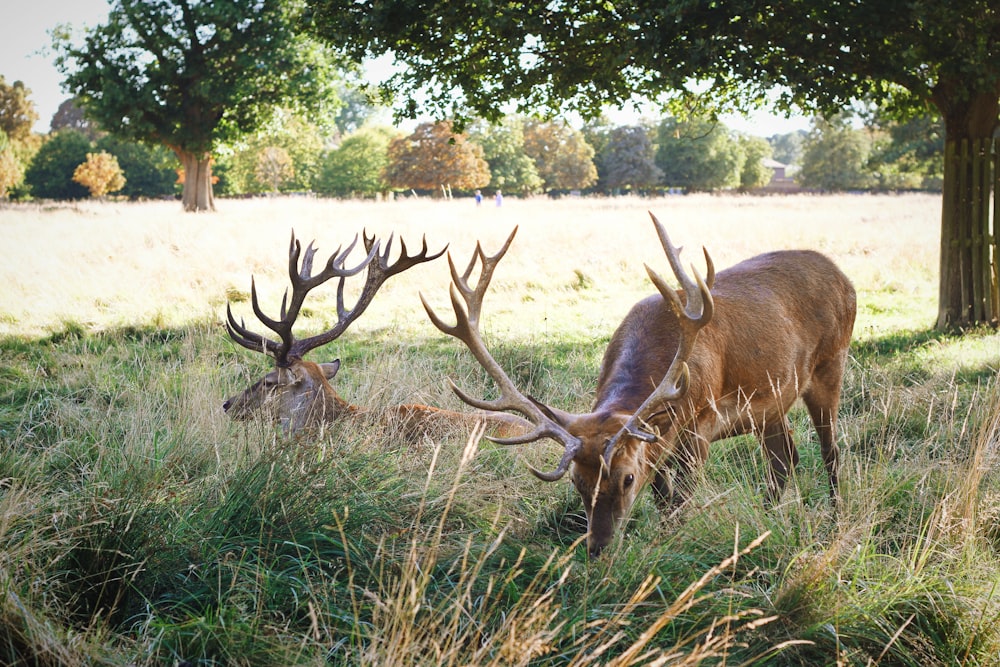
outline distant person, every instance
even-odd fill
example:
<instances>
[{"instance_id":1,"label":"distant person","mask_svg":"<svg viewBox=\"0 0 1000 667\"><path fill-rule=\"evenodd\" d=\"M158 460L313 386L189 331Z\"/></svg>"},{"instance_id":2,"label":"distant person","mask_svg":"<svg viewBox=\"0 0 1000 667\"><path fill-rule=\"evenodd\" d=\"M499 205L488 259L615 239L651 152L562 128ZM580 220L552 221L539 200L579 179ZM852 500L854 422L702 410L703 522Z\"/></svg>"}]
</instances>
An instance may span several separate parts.
<instances>
[{"instance_id":1,"label":"distant person","mask_svg":"<svg viewBox=\"0 0 1000 667\"><path fill-rule=\"evenodd\" d=\"M480 190L476 190L475 193L475 200L476 206L480 206L483 199L483 198L482 194Z\"/></svg>"},{"instance_id":2,"label":"distant person","mask_svg":"<svg viewBox=\"0 0 1000 667\"><path fill-rule=\"evenodd\" d=\"M498 207L502 206L503 201L503 197L501 191L497 189L495 196L495 200L497 208Z\"/></svg>"}]
</instances>

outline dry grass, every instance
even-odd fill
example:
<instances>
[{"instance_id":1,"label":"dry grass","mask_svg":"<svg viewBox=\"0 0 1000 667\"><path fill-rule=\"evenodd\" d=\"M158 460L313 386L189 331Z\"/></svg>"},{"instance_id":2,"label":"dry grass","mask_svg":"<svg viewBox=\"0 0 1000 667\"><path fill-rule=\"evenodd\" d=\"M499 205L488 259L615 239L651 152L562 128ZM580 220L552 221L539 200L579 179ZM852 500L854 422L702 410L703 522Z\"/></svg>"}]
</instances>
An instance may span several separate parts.
<instances>
[{"instance_id":1,"label":"dry grass","mask_svg":"<svg viewBox=\"0 0 1000 667\"><path fill-rule=\"evenodd\" d=\"M385 236L394 231L414 246L424 234L433 250L447 244L463 266L478 239L489 250L497 248L516 224L521 230L495 281L491 326L507 327L497 294L509 290L519 295L517 326L534 326L534 335L545 335L550 316L558 314L559 333L607 334L637 297L651 292L641 264L663 264L646 210L662 219L677 243L688 246L687 259L700 263L698 245L707 247L720 268L756 253L777 248L810 247L830 254L856 283L864 306L866 292L890 291L915 306L901 313L859 313L858 336L932 323L935 311L940 199L920 194L900 196L837 196L749 197L697 195L659 199L508 199L502 208L475 208L470 201L403 200L388 204L301 199L222 200L216 215L183 214L176 202L6 206L0 210L0 230L10 252L0 271L0 334L36 335L61 328L65 321L93 329L148 323L164 326L223 317L226 298L245 298L251 274L256 275L263 302L276 308L287 279L284 273L290 228L303 240L316 239L322 253L331 252L363 229ZM431 332L415 294L422 289L436 303L446 303L448 276L443 261L419 267L386 285L368 316L354 326L356 331L403 324L425 334ZM308 305L321 310L322 302L315 299Z\"/></svg>"}]
</instances>

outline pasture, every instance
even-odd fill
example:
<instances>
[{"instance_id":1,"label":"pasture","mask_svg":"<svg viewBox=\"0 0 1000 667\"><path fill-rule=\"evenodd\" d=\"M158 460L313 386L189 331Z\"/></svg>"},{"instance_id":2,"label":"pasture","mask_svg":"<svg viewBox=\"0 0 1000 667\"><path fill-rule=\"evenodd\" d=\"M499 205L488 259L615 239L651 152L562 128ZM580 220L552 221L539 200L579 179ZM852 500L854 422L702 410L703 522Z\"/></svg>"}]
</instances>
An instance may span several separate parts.
<instances>
[{"instance_id":1,"label":"pasture","mask_svg":"<svg viewBox=\"0 0 1000 667\"><path fill-rule=\"evenodd\" d=\"M936 316L940 201L932 195L753 197L695 195L660 199L506 199L502 207L457 201L340 202L299 198L221 201L216 214L183 214L177 202L7 206L0 209L0 227L7 249L0 282L0 663L66 665L377 665L1000 665L1000 334L988 328L953 337L930 330ZM858 315L840 413L842 507L832 512L815 434L801 405L790 413L803 462L777 507L763 510L764 461L755 440L741 437L714 444L692 501L677 516L663 517L644 493L627 528L600 559L590 563L580 542L582 507L568 480L543 484L524 465L551 468L561 451L551 442L502 448L468 434L442 441L409 441L390 429L332 426L319 436L288 442L268 423L230 423L220 403L268 370L268 360L231 342L223 326L227 301L251 329L263 331L248 302L252 274L265 312L276 315L287 280L289 234L317 242L322 260L362 232L403 237L412 253L425 237L432 252L447 244L462 270L478 240L492 254L517 224L517 237L495 274L482 311L486 341L522 390L564 410L588 409L605 345L632 303L652 292L643 263L670 275L646 210L654 212L700 272L704 244L720 269L756 253L779 248L811 247L833 257L858 289ZM442 316L448 313L448 265L443 257L389 280L366 313L340 339L310 354L313 361L343 360L334 386L349 401L376 409L407 401L467 410L448 388L448 377L478 396L494 390L466 349L431 326L418 300L421 292ZM327 329L337 315L333 288L309 294L298 332Z\"/></svg>"}]
</instances>

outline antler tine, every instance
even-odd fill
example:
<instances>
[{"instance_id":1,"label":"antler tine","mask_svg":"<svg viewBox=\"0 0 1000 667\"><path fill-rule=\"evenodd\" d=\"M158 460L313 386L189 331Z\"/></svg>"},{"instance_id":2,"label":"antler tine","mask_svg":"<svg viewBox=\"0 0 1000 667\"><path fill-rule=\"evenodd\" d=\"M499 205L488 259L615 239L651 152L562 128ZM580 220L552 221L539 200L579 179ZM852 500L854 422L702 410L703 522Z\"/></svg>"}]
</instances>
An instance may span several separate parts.
<instances>
[{"instance_id":1,"label":"antler tine","mask_svg":"<svg viewBox=\"0 0 1000 667\"><path fill-rule=\"evenodd\" d=\"M679 333L678 348L671 363L659 384L633 414L623 427L606 445L604 459L609 466L615 446L622 436L626 435L648 441L655 441L657 437L647 431L646 421L665 403L679 399L686 394L690 380L690 372L687 361L691 356L699 331L712 320L714 312L714 302L710 290L715 278L714 265L707 250L703 249L707 267L707 279L703 279L692 267L695 275L693 280L683 269L679 257L681 249L672 244L662 223L650 212L651 217L670 265L684 293L686 305L682 303L677 293L660 275L647 265L646 270L651 280L663 297L669 301L678 319Z\"/></svg>"},{"instance_id":2,"label":"antler tine","mask_svg":"<svg viewBox=\"0 0 1000 667\"><path fill-rule=\"evenodd\" d=\"M370 237L363 230L363 242L369 256L354 269L343 269L343 262L353 247L354 243L338 256L335 262L332 257L321 277L329 271L340 277L337 292L337 304L338 322L330 330L293 343L293 354L300 356L339 337L367 308L382 285L391 277L421 263L434 260L442 255L448 246L433 255L429 254L426 235L423 239L421 252L414 255L409 255L404 240L400 238L401 253L395 262L390 265L389 260L393 238L392 233L385 245L385 250L381 252L381 242L375 240L375 236ZM360 295L352 308L348 309L345 300L345 278L354 275L367 266L365 282Z\"/></svg>"},{"instance_id":3,"label":"antler tine","mask_svg":"<svg viewBox=\"0 0 1000 667\"><path fill-rule=\"evenodd\" d=\"M232 313L230 304L227 303L227 317L226 328L229 335L233 340L242 346L253 351L274 353L280 345L246 328L244 319L237 322Z\"/></svg>"},{"instance_id":4,"label":"antler tine","mask_svg":"<svg viewBox=\"0 0 1000 667\"><path fill-rule=\"evenodd\" d=\"M582 441L549 416L536 402L520 392L486 347L479 329L479 317L483 300L496 266L510 247L518 228L515 227L500 251L492 256L487 256L479 243L466 270L461 276L450 253L448 257L452 280L449 293L456 320L454 325L447 324L437 315L421 293L420 298L431 321L442 332L458 339L466 345L475 358L500 389L500 398L493 400L475 399L449 380L451 388L462 401L476 408L491 411L518 411L536 426L524 435L505 438L488 438L493 442L503 445L524 444L548 437L561 442L566 449L556 469L550 472L543 472L529 466L533 474L546 481L554 481L562 477L582 445ZM475 287L469 286L469 279L478 263L481 268Z\"/></svg>"}]
</instances>

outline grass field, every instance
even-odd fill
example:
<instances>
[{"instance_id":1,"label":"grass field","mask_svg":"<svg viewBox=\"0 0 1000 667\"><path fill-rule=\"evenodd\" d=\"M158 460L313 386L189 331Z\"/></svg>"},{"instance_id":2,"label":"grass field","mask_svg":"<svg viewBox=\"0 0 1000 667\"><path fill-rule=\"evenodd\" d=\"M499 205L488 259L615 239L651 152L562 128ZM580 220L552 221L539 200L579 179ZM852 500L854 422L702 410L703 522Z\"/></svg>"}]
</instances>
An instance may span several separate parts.
<instances>
[{"instance_id":1,"label":"grass field","mask_svg":"<svg viewBox=\"0 0 1000 667\"><path fill-rule=\"evenodd\" d=\"M285 665L289 664L454 665L766 664L785 665L1000 665L1000 384L1000 335L991 329L950 336L935 331L940 205L933 196L695 197L505 201L502 209L463 201L338 202L303 199L221 201L215 215L182 214L175 203L0 207L0 229L8 249L0 280L0 663L18 665ZM447 441L410 442L391 430L334 425L320 438L284 442L269 424L231 424L220 402L268 369L267 359L233 344L222 326L227 301L255 327L248 295L253 274L265 309L275 314L286 282L289 232L317 243L324 257L362 231L403 236L412 252L425 236L432 251L447 245L462 266L479 240L492 253L517 224L517 239L498 269L484 307L484 331L495 354L525 391L565 410L588 409L606 341L633 302L652 292L642 264L667 270L646 210L654 212L700 270L703 244L720 268L764 250L807 246L829 254L856 284L860 305L841 408L842 508L831 512L815 436L801 406L790 413L803 459L795 482L772 511L761 509L764 464L756 442L744 437L715 444L693 500L678 517L664 519L644 496L621 538L595 563L579 545L582 508L569 482L541 483L524 464L551 467L559 452L553 443L501 448L467 434ZM465 350L432 327L419 304L419 292L445 314L449 276L444 259L417 267L386 284L369 310L341 339L313 353L315 361L343 360L336 387L347 400L375 408L416 401L462 410L445 378L485 395L492 388ZM333 290L318 290L305 305L302 332L329 327L336 310Z\"/></svg>"}]
</instances>

